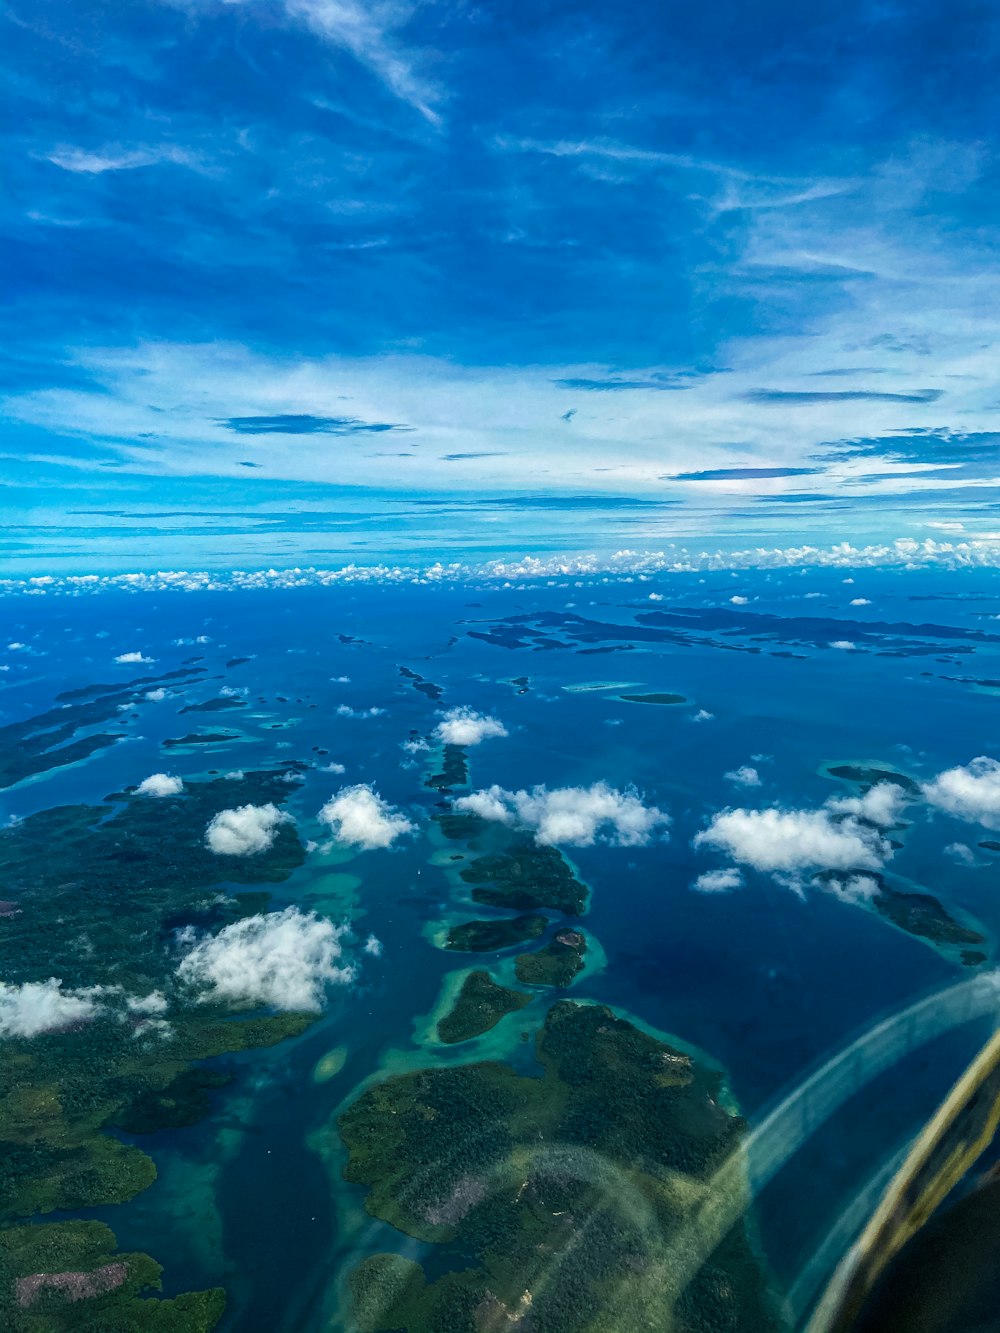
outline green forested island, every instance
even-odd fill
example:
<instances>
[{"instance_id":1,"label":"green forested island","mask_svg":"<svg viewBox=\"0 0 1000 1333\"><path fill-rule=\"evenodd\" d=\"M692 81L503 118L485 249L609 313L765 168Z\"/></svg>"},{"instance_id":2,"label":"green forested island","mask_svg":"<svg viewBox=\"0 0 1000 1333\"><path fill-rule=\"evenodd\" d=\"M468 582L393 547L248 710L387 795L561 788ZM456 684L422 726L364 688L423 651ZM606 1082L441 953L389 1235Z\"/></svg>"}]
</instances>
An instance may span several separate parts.
<instances>
[{"instance_id":1,"label":"green forested island","mask_svg":"<svg viewBox=\"0 0 1000 1333\"><path fill-rule=\"evenodd\" d=\"M584 966L583 958L586 951L586 938L582 933L572 930L564 930L558 932L548 944L535 952L519 955L515 961L515 972L518 980L525 984L540 985L567 988Z\"/></svg>"},{"instance_id":2,"label":"green forested island","mask_svg":"<svg viewBox=\"0 0 1000 1333\"><path fill-rule=\"evenodd\" d=\"M672 1290L670 1267L657 1261L714 1173L738 1144L745 1125L720 1104L721 1077L599 1005L559 1001L551 1007L536 1042L542 1077L525 1076L498 1062L433 1068L387 1078L364 1093L340 1118L340 1128L349 1153L345 1176L368 1187L367 1210L411 1236L440 1246L430 1277L419 1263L393 1253L367 1257L350 1277L355 1313L363 1333L481 1333L485 1329L531 1328L542 1333L634 1333L654 1313L681 1333L744 1329L767 1333L776 1327L761 1271L739 1222L683 1291Z\"/></svg>"},{"instance_id":3,"label":"green forested island","mask_svg":"<svg viewBox=\"0 0 1000 1333\"><path fill-rule=\"evenodd\" d=\"M530 1002L531 996L501 985L493 980L487 972L479 970L469 973L451 1010L438 1022L437 1029L440 1040L450 1044L470 1039L492 1029L506 1014L517 1011Z\"/></svg>"},{"instance_id":4,"label":"green forested island","mask_svg":"<svg viewBox=\"0 0 1000 1333\"><path fill-rule=\"evenodd\" d=\"M537 913L531 913L509 918L471 920L454 926L449 930L444 946L451 950L470 952L495 952L540 936L548 924L547 918Z\"/></svg>"},{"instance_id":5,"label":"green forested island","mask_svg":"<svg viewBox=\"0 0 1000 1333\"><path fill-rule=\"evenodd\" d=\"M162 1302L141 1294L159 1287L160 1266L147 1255L116 1255L114 1233L97 1222L37 1223L42 1215L128 1201L157 1177L152 1157L108 1132L120 1129L135 1135L192 1124L211 1108L211 1093L229 1080L227 1072L200 1062L298 1035L314 1020L311 1014L233 1016L229 1009L210 1004L168 1006L166 999L176 962L170 943L183 925L212 930L266 908L268 893L205 894L223 878L249 885L283 880L305 855L292 825L281 825L267 851L221 862L205 845L205 826L219 810L250 802L282 804L291 790L284 776L291 767L187 784L177 796L153 799L130 792L114 793L103 806L67 806L41 811L0 832L0 870L6 906L0 917L0 975L6 984L35 983L58 976L66 988L104 987L109 1002L81 1023L27 1037L5 1037L0 1054L0 1328L20 1333L209 1333L225 1309L222 1291L190 1293ZM115 996L158 996L155 1013L169 1012L169 1020L113 1002Z\"/></svg>"}]
</instances>

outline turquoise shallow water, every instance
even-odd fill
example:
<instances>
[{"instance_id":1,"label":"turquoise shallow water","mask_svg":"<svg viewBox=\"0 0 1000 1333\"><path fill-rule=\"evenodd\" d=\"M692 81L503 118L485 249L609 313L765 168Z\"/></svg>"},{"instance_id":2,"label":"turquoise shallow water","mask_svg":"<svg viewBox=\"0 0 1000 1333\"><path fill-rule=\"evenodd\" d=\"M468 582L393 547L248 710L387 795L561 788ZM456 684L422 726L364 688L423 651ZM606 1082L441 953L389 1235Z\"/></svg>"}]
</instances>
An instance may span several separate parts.
<instances>
[{"instance_id":1,"label":"turquoise shallow water","mask_svg":"<svg viewBox=\"0 0 1000 1333\"><path fill-rule=\"evenodd\" d=\"M812 890L802 896L752 872L739 892L694 894L690 882L721 858L691 849L691 837L725 804L817 806L839 789L819 771L826 761L880 761L920 778L1000 749L1000 694L969 681L1000 677L1000 641L961 638L1000 630L1000 582L992 575L875 574L809 573L688 576L611 586L347 588L246 593L9 599L4 605L8 640L27 645L4 654L3 722L49 707L58 691L169 670L198 655L208 678L123 720L127 739L74 767L54 771L3 793L3 817L102 796L162 768L186 776L299 758L316 764L289 800L303 838L317 838L316 810L340 784L366 781L424 825L438 797L424 786L425 760L399 748L411 730L427 733L441 707L463 704L501 717L510 735L469 750L473 786L632 785L672 816L670 839L639 848L585 847L568 851L593 894L585 925L605 956L576 983L573 996L601 1001L703 1050L726 1069L735 1098L753 1123L813 1065L879 1016L963 975L952 959L872 914ZM224 1282L231 1298L223 1329L245 1333L304 1333L342 1325L337 1288L350 1254L379 1248L420 1249L362 1213L362 1192L338 1180L340 1151L330 1123L340 1103L380 1070L504 1052L529 1071L533 1060L517 1033L537 1020L538 1003L465 1049L418 1044L446 976L471 962L433 947L433 926L454 911L453 887L432 839L422 833L389 851L326 855L318 851L275 892L273 906L297 903L376 934L385 947L300 1039L238 1057L239 1076L200 1125L142 1140L161 1171L157 1184L128 1205L92 1211L113 1226L123 1247L147 1250L164 1264L167 1292ZM765 1191L760 1204L761 1241L781 1283L795 1278L845 1202L928 1114L984 1034L975 1024L924 1048L845 1105ZM989 831L918 809L892 869L1000 934L996 861L975 846ZM550 626L553 644L512 647L474 637L499 619L545 611L626 627L618 640L571 642ZM688 643L627 642L636 613L677 608L782 617L781 642L763 636L775 626L708 624ZM956 634L880 633L855 652L828 647L858 621L940 625ZM215 695L221 686L247 689L246 710L178 716L179 706ZM163 739L218 727L239 735L223 747L162 750ZM625 692L676 692L685 704L635 706L615 697ZM317 1060L344 1045L344 1067L324 1083L313 1078ZM398 674L403 665L442 687L439 704ZM753 762L761 787L739 790L723 774ZM149 668L113 664L117 654L136 651L156 660ZM943 850L955 841L976 849L973 868ZM787 622L807 615L830 623L810 636ZM319 769L332 759L346 766L343 778Z\"/></svg>"}]
</instances>

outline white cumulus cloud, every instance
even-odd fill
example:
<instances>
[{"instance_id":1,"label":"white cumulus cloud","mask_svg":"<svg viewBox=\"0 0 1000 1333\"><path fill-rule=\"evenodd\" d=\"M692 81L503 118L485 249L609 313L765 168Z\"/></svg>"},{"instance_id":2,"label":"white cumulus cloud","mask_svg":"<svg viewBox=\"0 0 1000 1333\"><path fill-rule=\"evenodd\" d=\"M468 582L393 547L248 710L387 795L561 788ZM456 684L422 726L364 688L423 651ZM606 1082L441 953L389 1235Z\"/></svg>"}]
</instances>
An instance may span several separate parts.
<instances>
[{"instance_id":1,"label":"white cumulus cloud","mask_svg":"<svg viewBox=\"0 0 1000 1333\"><path fill-rule=\"evenodd\" d=\"M481 714L469 707L456 707L445 713L435 730L435 736L444 743L465 746L479 745L484 739L506 737L508 733L504 725L494 717Z\"/></svg>"},{"instance_id":2,"label":"white cumulus cloud","mask_svg":"<svg viewBox=\"0 0 1000 1333\"><path fill-rule=\"evenodd\" d=\"M224 810L215 815L206 828L205 840L210 850L218 854L244 856L264 851L272 846L278 828L281 824L293 822L292 816L271 803L260 806L249 804L240 807Z\"/></svg>"},{"instance_id":3,"label":"white cumulus cloud","mask_svg":"<svg viewBox=\"0 0 1000 1333\"><path fill-rule=\"evenodd\" d=\"M855 651L856 645L853 641L845 640L835 640L829 642L829 647L835 649L845 651Z\"/></svg>"},{"instance_id":4,"label":"white cumulus cloud","mask_svg":"<svg viewBox=\"0 0 1000 1333\"><path fill-rule=\"evenodd\" d=\"M413 831L415 826L408 818L388 803L369 784L360 784L343 788L322 807L318 815L320 821L330 827L337 842L367 850L389 847L397 838Z\"/></svg>"},{"instance_id":5,"label":"white cumulus cloud","mask_svg":"<svg viewBox=\"0 0 1000 1333\"><path fill-rule=\"evenodd\" d=\"M256 915L224 927L219 933L200 938L178 964L177 975L181 982L199 990L201 1001L240 1004L267 1005L280 1010L321 1010L328 985L343 985L353 980L354 968L341 962L343 951L341 940L348 928L290 906L282 911Z\"/></svg>"},{"instance_id":6,"label":"white cumulus cloud","mask_svg":"<svg viewBox=\"0 0 1000 1333\"><path fill-rule=\"evenodd\" d=\"M959 842L955 842L945 847L945 854L950 857L959 864L971 867L976 864L975 852L967 845Z\"/></svg>"},{"instance_id":7,"label":"white cumulus cloud","mask_svg":"<svg viewBox=\"0 0 1000 1333\"><path fill-rule=\"evenodd\" d=\"M979 756L964 766L957 766L940 773L922 788L925 799L932 805L968 822L977 822L992 830L1000 830L1000 761L986 756Z\"/></svg>"},{"instance_id":8,"label":"white cumulus cloud","mask_svg":"<svg viewBox=\"0 0 1000 1333\"><path fill-rule=\"evenodd\" d=\"M723 774L726 780L734 784L749 787L757 787L762 785L760 776L756 768L748 765L744 765Z\"/></svg>"},{"instance_id":9,"label":"white cumulus cloud","mask_svg":"<svg viewBox=\"0 0 1000 1333\"><path fill-rule=\"evenodd\" d=\"M138 651L133 651L120 654L115 657L114 661L119 664L152 664L156 659L144 655Z\"/></svg>"},{"instance_id":10,"label":"white cumulus cloud","mask_svg":"<svg viewBox=\"0 0 1000 1333\"><path fill-rule=\"evenodd\" d=\"M534 830L536 842L543 845L589 846L599 839L620 846L636 846L646 844L658 830L665 830L670 818L655 806L647 806L636 792L613 789L602 781L587 787L548 788L540 785L530 790L509 791L497 785L455 800L454 808L476 813L484 818L509 824L517 823Z\"/></svg>"},{"instance_id":11,"label":"white cumulus cloud","mask_svg":"<svg viewBox=\"0 0 1000 1333\"><path fill-rule=\"evenodd\" d=\"M857 905L863 905L872 901L881 892L880 883L869 875L856 874L841 878L833 878L816 881L822 888L844 901Z\"/></svg>"},{"instance_id":12,"label":"white cumulus cloud","mask_svg":"<svg viewBox=\"0 0 1000 1333\"><path fill-rule=\"evenodd\" d=\"M908 798L903 788L894 782L884 781L875 784L860 796L833 798L826 803L828 808L835 813L858 816L884 827L889 827L897 823L903 810L908 803Z\"/></svg>"},{"instance_id":13,"label":"white cumulus cloud","mask_svg":"<svg viewBox=\"0 0 1000 1333\"><path fill-rule=\"evenodd\" d=\"M691 888L696 891L705 893L726 892L742 887L743 881L741 872L733 867L704 872L697 877L691 884Z\"/></svg>"},{"instance_id":14,"label":"white cumulus cloud","mask_svg":"<svg viewBox=\"0 0 1000 1333\"><path fill-rule=\"evenodd\" d=\"M737 862L749 865L761 872L795 872L823 869L852 870L877 870L892 854L892 849L878 831L852 816L837 820L829 810L783 810L772 808L763 810L731 809L717 813L707 828L695 836L694 845L711 847L726 852Z\"/></svg>"},{"instance_id":15,"label":"white cumulus cloud","mask_svg":"<svg viewBox=\"0 0 1000 1333\"><path fill-rule=\"evenodd\" d=\"M80 990L63 990L61 980L51 977L43 982L30 982L19 985L0 984L0 1036L31 1037L44 1033L59 1030L91 1018L98 1009L98 989Z\"/></svg>"},{"instance_id":16,"label":"white cumulus cloud","mask_svg":"<svg viewBox=\"0 0 1000 1333\"><path fill-rule=\"evenodd\" d=\"M179 795L183 790L183 781L178 777L159 772L151 775L138 784L135 790L136 795L158 798Z\"/></svg>"}]
</instances>

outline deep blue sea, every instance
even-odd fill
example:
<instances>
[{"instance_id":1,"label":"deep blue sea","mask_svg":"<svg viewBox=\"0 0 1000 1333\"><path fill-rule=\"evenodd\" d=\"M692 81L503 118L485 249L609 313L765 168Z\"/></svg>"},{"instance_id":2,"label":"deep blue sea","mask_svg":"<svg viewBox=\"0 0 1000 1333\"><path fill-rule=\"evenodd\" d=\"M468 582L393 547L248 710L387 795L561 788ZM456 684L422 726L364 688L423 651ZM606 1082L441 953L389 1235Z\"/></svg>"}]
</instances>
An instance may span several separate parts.
<instances>
[{"instance_id":1,"label":"deep blue sea","mask_svg":"<svg viewBox=\"0 0 1000 1333\"><path fill-rule=\"evenodd\" d=\"M48 708L62 690L125 679L146 668L114 664L119 653L142 652L158 674L200 655L207 676L122 720L128 738L77 765L50 772L2 794L3 819L66 803L93 801L162 769L184 777L301 759L314 765L288 800L303 840L322 838L315 814L340 785L369 782L420 826L390 850L315 852L273 893L273 907L300 904L383 941L382 957L365 959L356 984L331 991L324 1015L301 1038L239 1057L240 1074L200 1125L142 1140L158 1164L159 1180L130 1204L92 1211L113 1226L122 1248L149 1251L164 1265L167 1293L222 1283L229 1289L226 1333L304 1333L345 1327L340 1284L351 1254L390 1247L419 1257L421 1246L364 1216L362 1190L342 1182L335 1115L361 1084L383 1071L501 1051L504 1026L463 1052L429 1044L426 1031L447 975L468 964L434 945L432 926L452 913L451 884L428 826L438 795L424 786L428 760L400 748L412 730L427 735L442 708L465 705L500 718L509 735L469 749L471 787L631 786L671 816L669 838L644 845L565 848L593 892L585 926L605 956L572 990L700 1050L726 1070L733 1098L753 1125L824 1060L884 1016L971 975L971 969L871 912L808 886L802 894L753 870L734 892L696 893L691 882L721 859L690 844L713 813L729 805L815 808L848 790L821 772L828 762L880 764L921 780L980 755L1000 756L1000 686L976 683L1000 678L1000 577L988 571L803 571L670 575L644 581L390 586L18 597L3 602L5 642L0 705L6 723ZM804 1301L826 1270L821 1247L847 1206L925 1120L987 1033L984 1021L955 1027L848 1096L761 1192L757 1210L761 1246L781 1287ZM979 847L990 831L917 804L890 872L984 925L990 967L1000 927L1000 858ZM180 706L216 695L222 685L246 690L247 709L198 721L237 733L227 745L164 752L161 742L192 729ZM618 638L574 639L552 624L517 648L490 639L496 622L547 612L622 628ZM702 618L684 642L630 638L636 615L680 610ZM626 692L676 692L682 705L629 704L617 697ZM317 1082L316 1062L339 1046L347 1049L341 1072ZM723 775L752 763L762 785L741 790ZM442 687L439 703L414 689L401 665ZM343 777L321 770L331 759L345 765Z\"/></svg>"}]
</instances>

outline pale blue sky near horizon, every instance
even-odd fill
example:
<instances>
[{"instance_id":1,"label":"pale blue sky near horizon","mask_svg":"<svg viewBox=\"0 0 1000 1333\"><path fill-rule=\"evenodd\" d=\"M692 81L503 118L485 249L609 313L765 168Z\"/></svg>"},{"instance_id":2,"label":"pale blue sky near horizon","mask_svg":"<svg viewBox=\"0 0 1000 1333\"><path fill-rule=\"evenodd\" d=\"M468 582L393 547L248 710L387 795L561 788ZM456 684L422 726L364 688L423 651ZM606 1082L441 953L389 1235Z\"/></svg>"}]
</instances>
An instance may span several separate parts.
<instances>
[{"instance_id":1,"label":"pale blue sky near horizon","mask_svg":"<svg viewBox=\"0 0 1000 1333\"><path fill-rule=\"evenodd\" d=\"M5 234L0 469L4 514L3 563L10 573L492 557L561 551L875 543L902 537L1000 550L998 170L1000 6L980 1L795 5L789 1L624 4L374 0L14 0L1 17Z\"/></svg>"}]
</instances>

